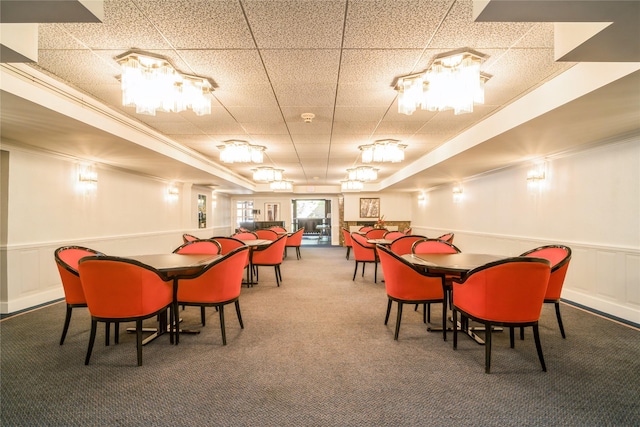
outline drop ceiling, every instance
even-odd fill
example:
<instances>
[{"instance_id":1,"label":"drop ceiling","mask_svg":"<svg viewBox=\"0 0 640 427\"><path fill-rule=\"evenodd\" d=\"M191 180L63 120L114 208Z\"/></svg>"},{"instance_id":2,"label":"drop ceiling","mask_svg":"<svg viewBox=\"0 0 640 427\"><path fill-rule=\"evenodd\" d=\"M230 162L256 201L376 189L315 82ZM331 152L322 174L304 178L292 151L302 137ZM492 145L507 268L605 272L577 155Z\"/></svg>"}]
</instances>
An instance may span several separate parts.
<instances>
[{"instance_id":1,"label":"drop ceiling","mask_svg":"<svg viewBox=\"0 0 640 427\"><path fill-rule=\"evenodd\" d=\"M160 178L213 186L229 193L261 192L265 189L251 181L251 164L221 165L217 146L229 139L240 139L267 147L264 165L282 168L299 192L312 186L338 192L347 168L361 165L358 146L380 139L397 139L408 146L404 163L379 165L379 180L367 186L371 190L418 191L537 158L609 141L616 136L632 134L640 129L639 2L593 1L505 1L475 2L468 0L233 1L103 0L102 22L58 22L38 24L38 62L22 64L2 63L4 71L23 76L33 73L77 103L88 102L97 116L87 120L9 86L8 79L1 83L1 129L3 142L22 144ZM485 104L476 106L473 113L455 116L452 111L432 112L417 110L411 117L397 113L397 94L391 85L396 77L425 69L437 54L467 47L488 56L481 69L492 76L485 86ZM121 105L120 70L115 57L133 49L165 57L181 72L206 77L214 83L212 115L197 116L191 111L143 116ZM566 34L581 35L580 26L596 25L606 28L567 49ZM570 94L563 91L590 75L607 76ZM315 113L312 123L304 123L302 113ZM594 61L601 62L608 72L599 73ZM128 130L112 131L125 123ZM3 8L17 2L3 1ZM519 110L523 119L513 118Z\"/></svg>"}]
</instances>

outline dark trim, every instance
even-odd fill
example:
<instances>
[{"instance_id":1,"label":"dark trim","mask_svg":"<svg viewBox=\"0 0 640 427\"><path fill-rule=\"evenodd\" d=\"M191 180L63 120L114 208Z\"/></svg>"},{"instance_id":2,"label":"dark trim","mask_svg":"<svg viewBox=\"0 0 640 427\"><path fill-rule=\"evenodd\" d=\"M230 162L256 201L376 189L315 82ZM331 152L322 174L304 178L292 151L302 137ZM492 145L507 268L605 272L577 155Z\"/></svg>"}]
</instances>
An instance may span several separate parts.
<instances>
[{"instance_id":1,"label":"dark trim","mask_svg":"<svg viewBox=\"0 0 640 427\"><path fill-rule=\"evenodd\" d=\"M570 306L581 309L588 312L602 317L625 325L640 330L640 324L603 312L581 304L562 298L561 299L562 302Z\"/></svg>"}]
</instances>

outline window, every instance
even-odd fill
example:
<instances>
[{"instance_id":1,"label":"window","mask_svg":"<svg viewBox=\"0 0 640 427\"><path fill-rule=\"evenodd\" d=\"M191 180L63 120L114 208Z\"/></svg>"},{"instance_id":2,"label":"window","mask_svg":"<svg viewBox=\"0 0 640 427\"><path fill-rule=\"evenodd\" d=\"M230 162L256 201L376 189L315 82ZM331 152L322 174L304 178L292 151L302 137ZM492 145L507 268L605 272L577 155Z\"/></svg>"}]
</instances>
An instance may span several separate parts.
<instances>
[{"instance_id":1,"label":"window","mask_svg":"<svg viewBox=\"0 0 640 427\"><path fill-rule=\"evenodd\" d=\"M254 206L253 201L236 201L236 226L240 227L241 223L246 222L253 222L254 220Z\"/></svg>"},{"instance_id":2,"label":"window","mask_svg":"<svg viewBox=\"0 0 640 427\"><path fill-rule=\"evenodd\" d=\"M325 218L326 214L326 207L325 200L296 200L295 203L296 214L296 218L304 218L308 219L313 218Z\"/></svg>"}]
</instances>

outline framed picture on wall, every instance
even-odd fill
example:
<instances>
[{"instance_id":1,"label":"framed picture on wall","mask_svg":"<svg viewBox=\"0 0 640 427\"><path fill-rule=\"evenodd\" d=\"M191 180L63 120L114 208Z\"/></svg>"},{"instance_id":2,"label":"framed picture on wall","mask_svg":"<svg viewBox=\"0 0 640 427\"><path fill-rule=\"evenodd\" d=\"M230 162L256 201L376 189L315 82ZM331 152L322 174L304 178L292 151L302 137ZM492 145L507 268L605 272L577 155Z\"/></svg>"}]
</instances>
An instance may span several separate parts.
<instances>
[{"instance_id":1,"label":"framed picture on wall","mask_svg":"<svg viewBox=\"0 0 640 427\"><path fill-rule=\"evenodd\" d=\"M281 217L280 208L280 203L265 203L265 216L264 220L267 221L280 221L280 215Z\"/></svg>"},{"instance_id":2,"label":"framed picture on wall","mask_svg":"<svg viewBox=\"0 0 640 427\"><path fill-rule=\"evenodd\" d=\"M360 218L379 218L380 214L380 198L360 198Z\"/></svg>"}]
</instances>

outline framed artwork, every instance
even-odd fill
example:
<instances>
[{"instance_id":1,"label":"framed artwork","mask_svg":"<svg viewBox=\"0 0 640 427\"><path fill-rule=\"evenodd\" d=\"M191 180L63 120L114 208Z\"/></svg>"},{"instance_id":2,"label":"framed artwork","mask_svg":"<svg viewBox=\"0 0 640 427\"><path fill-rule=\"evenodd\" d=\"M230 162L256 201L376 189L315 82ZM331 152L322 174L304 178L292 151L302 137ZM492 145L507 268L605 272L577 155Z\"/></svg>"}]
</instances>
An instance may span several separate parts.
<instances>
[{"instance_id":1,"label":"framed artwork","mask_svg":"<svg viewBox=\"0 0 640 427\"><path fill-rule=\"evenodd\" d=\"M360 198L360 218L379 218L380 214L380 198Z\"/></svg>"},{"instance_id":2,"label":"framed artwork","mask_svg":"<svg viewBox=\"0 0 640 427\"><path fill-rule=\"evenodd\" d=\"M265 203L265 221L280 221L280 203Z\"/></svg>"}]
</instances>

